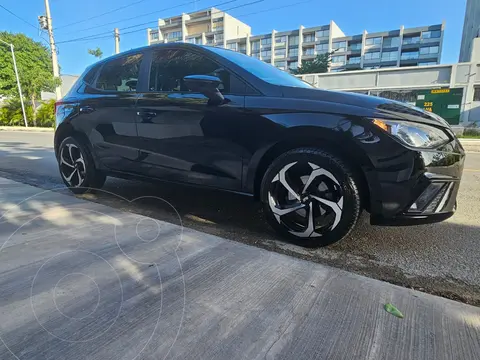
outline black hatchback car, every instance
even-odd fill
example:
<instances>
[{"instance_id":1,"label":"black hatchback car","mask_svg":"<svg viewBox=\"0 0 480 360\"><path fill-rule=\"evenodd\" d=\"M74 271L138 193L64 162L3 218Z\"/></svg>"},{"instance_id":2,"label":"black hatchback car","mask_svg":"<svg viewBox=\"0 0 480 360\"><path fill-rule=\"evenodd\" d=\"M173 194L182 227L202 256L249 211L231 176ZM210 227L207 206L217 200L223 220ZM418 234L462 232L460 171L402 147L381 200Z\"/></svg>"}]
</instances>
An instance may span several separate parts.
<instances>
[{"instance_id":1,"label":"black hatchback car","mask_svg":"<svg viewBox=\"0 0 480 360\"><path fill-rule=\"evenodd\" d=\"M311 247L328 245L345 237L355 225L363 208L371 214L371 223L379 225L409 225L441 221L451 217L456 207L456 197L464 164L464 151L446 121L432 113L384 98L317 89L297 78L255 58L220 48L174 43L146 47L126 52L104 60L88 68L65 97L56 105L55 151L63 181L75 194L102 187L107 176L155 179L191 184L247 194L261 200L267 220L275 230L300 245Z\"/></svg>"}]
</instances>

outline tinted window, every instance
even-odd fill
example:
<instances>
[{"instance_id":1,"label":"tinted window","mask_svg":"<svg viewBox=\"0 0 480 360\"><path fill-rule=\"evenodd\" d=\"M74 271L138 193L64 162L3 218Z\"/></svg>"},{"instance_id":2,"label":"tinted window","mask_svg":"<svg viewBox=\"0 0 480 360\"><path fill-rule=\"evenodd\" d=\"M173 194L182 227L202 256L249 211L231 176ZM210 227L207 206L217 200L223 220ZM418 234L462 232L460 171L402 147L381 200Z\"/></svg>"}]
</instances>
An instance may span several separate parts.
<instances>
[{"instance_id":1,"label":"tinted window","mask_svg":"<svg viewBox=\"0 0 480 360\"><path fill-rule=\"evenodd\" d=\"M184 82L184 77L190 75L206 75L215 76L221 79L222 83L219 87L220 92L230 93L230 73L210 59L200 54L184 50L160 50L153 53L150 75L149 90L152 91L182 92L188 92L189 90Z\"/></svg>"},{"instance_id":2,"label":"tinted window","mask_svg":"<svg viewBox=\"0 0 480 360\"><path fill-rule=\"evenodd\" d=\"M90 85L92 85L99 66L97 65L98 66L93 66L86 74L83 79L84 82Z\"/></svg>"},{"instance_id":3,"label":"tinted window","mask_svg":"<svg viewBox=\"0 0 480 360\"><path fill-rule=\"evenodd\" d=\"M271 65L252 57L236 52L219 48L208 47L209 50L216 53L241 67L262 80L271 84L294 87L313 88L311 85Z\"/></svg>"},{"instance_id":4,"label":"tinted window","mask_svg":"<svg viewBox=\"0 0 480 360\"><path fill-rule=\"evenodd\" d=\"M103 66L96 82L96 88L109 91L130 92L136 91L142 54L135 54L110 61Z\"/></svg>"}]
</instances>

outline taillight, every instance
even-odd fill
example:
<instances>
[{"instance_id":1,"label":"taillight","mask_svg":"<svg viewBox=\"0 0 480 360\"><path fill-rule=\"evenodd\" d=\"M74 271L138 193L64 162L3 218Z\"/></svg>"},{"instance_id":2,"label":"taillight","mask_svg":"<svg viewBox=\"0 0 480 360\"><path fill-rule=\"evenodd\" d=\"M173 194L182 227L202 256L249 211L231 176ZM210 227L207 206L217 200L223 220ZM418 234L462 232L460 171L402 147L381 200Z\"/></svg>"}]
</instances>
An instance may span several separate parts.
<instances>
[{"instance_id":1,"label":"taillight","mask_svg":"<svg viewBox=\"0 0 480 360\"><path fill-rule=\"evenodd\" d=\"M57 110L59 106L63 104L63 101L61 100L57 101L55 103L55 115L57 114Z\"/></svg>"}]
</instances>

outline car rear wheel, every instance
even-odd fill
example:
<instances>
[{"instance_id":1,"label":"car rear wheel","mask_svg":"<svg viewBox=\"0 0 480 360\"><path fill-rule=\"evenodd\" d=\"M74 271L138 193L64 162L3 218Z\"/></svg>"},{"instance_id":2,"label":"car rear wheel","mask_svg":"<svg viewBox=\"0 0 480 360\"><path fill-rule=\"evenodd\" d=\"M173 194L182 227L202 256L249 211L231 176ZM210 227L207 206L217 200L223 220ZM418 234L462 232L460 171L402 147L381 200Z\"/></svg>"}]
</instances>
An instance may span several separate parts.
<instances>
[{"instance_id":1,"label":"car rear wheel","mask_svg":"<svg viewBox=\"0 0 480 360\"><path fill-rule=\"evenodd\" d=\"M106 178L104 174L95 169L93 159L88 149L84 144L73 137L66 137L59 146L58 155L58 163L61 177L66 186L75 194L80 194L100 188L104 185Z\"/></svg>"},{"instance_id":2,"label":"car rear wheel","mask_svg":"<svg viewBox=\"0 0 480 360\"><path fill-rule=\"evenodd\" d=\"M278 157L267 170L262 181L261 196L264 210L267 220L275 230L295 244L306 247L317 247L329 245L344 238L355 226L361 211L361 204L359 190L353 173L344 161L328 152L313 148L300 148L291 150Z\"/></svg>"}]
</instances>

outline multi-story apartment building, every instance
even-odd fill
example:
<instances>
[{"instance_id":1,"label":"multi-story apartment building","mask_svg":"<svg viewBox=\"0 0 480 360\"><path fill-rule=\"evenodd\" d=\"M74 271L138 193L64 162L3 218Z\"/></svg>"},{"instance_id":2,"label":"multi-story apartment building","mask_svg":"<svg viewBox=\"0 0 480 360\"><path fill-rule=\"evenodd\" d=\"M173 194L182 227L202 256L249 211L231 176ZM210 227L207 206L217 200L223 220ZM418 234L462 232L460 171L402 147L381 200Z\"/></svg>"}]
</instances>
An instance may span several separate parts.
<instances>
[{"instance_id":1,"label":"multi-story apartment building","mask_svg":"<svg viewBox=\"0 0 480 360\"><path fill-rule=\"evenodd\" d=\"M224 12L215 8L210 9L158 20L158 29L148 29L148 44L167 42L187 42L197 44L203 44L215 46L226 47L226 41L235 38L243 38L251 34L251 27Z\"/></svg>"},{"instance_id":2,"label":"multi-story apartment building","mask_svg":"<svg viewBox=\"0 0 480 360\"><path fill-rule=\"evenodd\" d=\"M463 31L462 36L461 47L460 51L459 62L469 62L471 58L473 39L480 36L480 1L476 0L467 0Z\"/></svg>"},{"instance_id":3,"label":"multi-story apartment building","mask_svg":"<svg viewBox=\"0 0 480 360\"><path fill-rule=\"evenodd\" d=\"M307 28L302 26L298 29L279 32L274 30L269 34L250 36L250 27L225 13L213 8L212 9L159 21L159 29L148 29L149 44L172 41L183 41L223 47L255 57L272 64L283 70L295 69L304 61L312 60L319 54L333 52L331 64L329 71L338 71L426 65L440 64L445 23L435 25L405 29L403 26L396 30L374 33L369 33L365 30L362 34L346 36L334 21L326 25ZM217 20L221 25L221 40L217 40L213 27ZM202 19L202 26L191 25L195 19ZM173 30L172 20L178 26ZM171 31L175 31L175 37L171 37Z\"/></svg>"}]
</instances>

